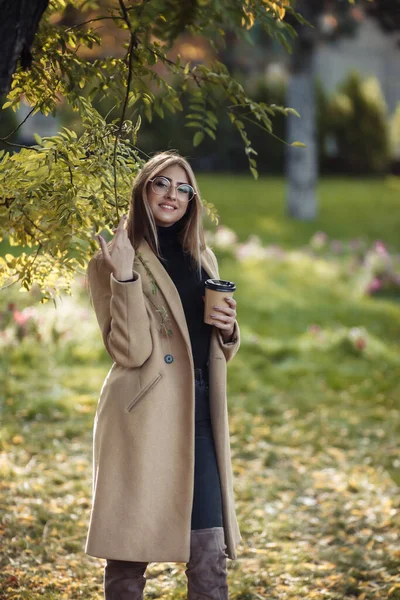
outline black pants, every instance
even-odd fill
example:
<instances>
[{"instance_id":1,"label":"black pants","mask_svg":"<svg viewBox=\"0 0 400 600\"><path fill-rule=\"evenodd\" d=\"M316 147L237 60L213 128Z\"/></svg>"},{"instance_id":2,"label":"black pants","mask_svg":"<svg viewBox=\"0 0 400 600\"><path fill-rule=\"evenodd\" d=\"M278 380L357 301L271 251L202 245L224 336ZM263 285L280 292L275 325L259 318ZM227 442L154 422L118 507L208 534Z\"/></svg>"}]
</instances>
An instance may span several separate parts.
<instances>
[{"instance_id":1,"label":"black pants","mask_svg":"<svg viewBox=\"0 0 400 600\"><path fill-rule=\"evenodd\" d=\"M223 526L222 511L222 501L220 481L211 423L209 400L208 374L195 369L195 454L194 489L191 524L191 529L199 529Z\"/></svg>"}]
</instances>

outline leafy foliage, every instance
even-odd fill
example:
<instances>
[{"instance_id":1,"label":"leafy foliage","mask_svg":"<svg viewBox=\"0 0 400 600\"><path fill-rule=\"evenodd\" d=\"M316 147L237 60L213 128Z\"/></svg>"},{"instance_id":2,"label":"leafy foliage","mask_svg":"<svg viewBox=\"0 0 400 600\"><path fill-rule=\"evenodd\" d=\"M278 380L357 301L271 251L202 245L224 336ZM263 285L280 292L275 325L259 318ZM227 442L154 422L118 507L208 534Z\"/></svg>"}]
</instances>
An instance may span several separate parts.
<instances>
[{"instance_id":1,"label":"leafy foliage","mask_svg":"<svg viewBox=\"0 0 400 600\"><path fill-rule=\"evenodd\" d=\"M31 149L24 148L11 156L3 151L2 165L4 176L1 186L2 203L1 216L6 222L9 242L12 246L21 245L35 250L24 252L18 256L7 255L0 259L5 277L12 276L14 271L20 271L20 282L28 290L35 280L46 294L55 293L56 288L68 290L71 279L78 266L85 267L88 249L92 243L92 231L101 229L115 209L113 167L116 125L106 123L84 98L78 101L85 132L78 138L74 131L64 128L58 135L41 140ZM117 139L116 167L118 179L118 190L121 195L128 195L132 175L141 163L137 151L128 140L128 134L135 136L135 126L129 121L125 121L123 127L124 136Z\"/></svg>"},{"instance_id":2,"label":"leafy foliage","mask_svg":"<svg viewBox=\"0 0 400 600\"><path fill-rule=\"evenodd\" d=\"M17 153L2 152L0 166L0 241L8 237L12 246L24 246L26 250L18 256L7 255L1 262L0 286L8 285L17 280L28 290L35 280L40 286L44 301L54 297L60 288L69 291L72 274L82 266L97 247L94 235L111 221L114 225L126 208L130 184L142 161L135 142L142 118L151 121L154 113L163 118L169 113L183 110L182 97L188 96L190 109L185 126L194 128L193 145L200 145L206 135L215 140L216 122L215 105L224 106L234 127L238 130L243 141L251 172L257 177L256 151L252 147L244 121L253 122L267 132L272 133L271 117L278 112L289 110L252 101L222 63L192 65L183 63L179 55L172 60L168 53L181 32L204 36L215 47L223 43L225 28L245 37L256 21L271 36L287 46L296 33L284 16L290 14L302 22L287 0L272 2L268 0L225 1L201 0L179 3L168 0L112 1L106 2L75 0L53 0L40 25L33 49L34 60L30 71L18 69L3 107L17 110L23 96L31 107L31 113L55 114L60 103L66 103L79 114L80 124L78 134L65 129L54 137L36 140L36 146L23 148ZM121 41L121 55L105 56L100 26ZM105 96L112 99L114 115L104 118L94 109L93 102ZM75 11L75 24L64 23L67 9ZM205 210L214 218L216 212L208 202ZM179 76L179 86L171 86L170 79ZM8 135L1 140L13 148Z\"/></svg>"},{"instance_id":3,"label":"leafy foliage","mask_svg":"<svg viewBox=\"0 0 400 600\"><path fill-rule=\"evenodd\" d=\"M389 126L387 114L387 107L377 79L372 77L362 80L356 72L351 72L330 102L328 109L327 117L331 135L337 141L337 151L343 163L347 164L353 173L365 172L380 173L387 171L389 162Z\"/></svg>"}]
</instances>

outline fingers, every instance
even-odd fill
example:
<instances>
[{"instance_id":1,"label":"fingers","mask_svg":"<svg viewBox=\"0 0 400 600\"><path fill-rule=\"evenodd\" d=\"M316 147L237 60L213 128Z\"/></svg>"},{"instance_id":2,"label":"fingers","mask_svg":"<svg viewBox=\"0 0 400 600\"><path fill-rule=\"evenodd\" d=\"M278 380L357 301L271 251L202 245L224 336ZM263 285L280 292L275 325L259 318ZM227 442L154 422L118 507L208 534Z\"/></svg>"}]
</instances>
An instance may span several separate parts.
<instances>
[{"instance_id":1,"label":"fingers","mask_svg":"<svg viewBox=\"0 0 400 600\"><path fill-rule=\"evenodd\" d=\"M124 229L124 225L126 221L127 217L127 216L125 213L121 218L116 229L116 231L123 231Z\"/></svg>"},{"instance_id":2,"label":"fingers","mask_svg":"<svg viewBox=\"0 0 400 600\"><path fill-rule=\"evenodd\" d=\"M121 231L124 229L124 225L128 216L125 213L121 218L118 224L118 226L113 228L112 231L114 235L117 231ZM106 246L106 243L104 239L100 234L95 237L97 237L101 247L102 247L103 250Z\"/></svg>"},{"instance_id":3,"label":"fingers","mask_svg":"<svg viewBox=\"0 0 400 600\"><path fill-rule=\"evenodd\" d=\"M98 240L102 250L103 250L103 254L106 248L107 249L106 243L103 237L100 234L96 236Z\"/></svg>"},{"instance_id":4,"label":"fingers","mask_svg":"<svg viewBox=\"0 0 400 600\"><path fill-rule=\"evenodd\" d=\"M219 312L229 316L236 316L236 312L235 309L223 306L215 306L214 305L213 310L219 311Z\"/></svg>"},{"instance_id":5,"label":"fingers","mask_svg":"<svg viewBox=\"0 0 400 600\"><path fill-rule=\"evenodd\" d=\"M124 214L121 218L116 228L113 229L114 236L112 240L112 245L114 248L114 242L117 242L117 240L121 239L125 236L127 236L127 231L125 227L127 216Z\"/></svg>"},{"instance_id":6,"label":"fingers","mask_svg":"<svg viewBox=\"0 0 400 600\"><path fill-rule=\"evenodd\" d=\"M105 256L109 255L107 244L103 237L100 234L96 236L99 242ZM127 218L127 215L124 214L121 218L119 222L117 227L112 230L114 234L118 231L122 231Z\"/></svg>"},{"instance_id":7,"label":"fingers","mask_svg":"<svg viewBox=\"0 0 400 600\"><path fill-rule=\"evenodd\" d=\"M234 298L227 296L229 297L225 297L225 299L232 308L234 308L235 307L237 303L236 304L236 300L232 299Z\"/></svg>"},{"instance_id":8,"label":"fingers","mask_svg":"<svg viewBox=\"0 0 400 600\"><path fill-rule=\"evenodd\" d=\"M234 322L228 321L222 321L215 317L215 318L211 319L213 320L213 325L220 329L229 330L234 326Z\"/></svg>"},{"instance_id":9,"label":"fingers","mask_svg":"<svg viewBox=\"0 0 400 600\"><path fill-rule=\"evenodd\" d=\"M109 246L100 233L96 236L99 242L105 262L113 269L114 268L111 254L113 251L115 245L114 241L115 242L121 234L128 235L124 226L128 216L124 214L121 218L119 222L117 227L113 229L114 236Z\"/></svg>"},{"instance_id":10,"label":"fingers","mask_svg":"<svg viewBox=\"0 0 400 600\"><path fill-rule=\"evenodd\" d=\"M110 253L106 242L103 237L99 234L97 237L100 244L100 245L104 259L109 260L111 259Z\"/></svg>"}]
</instances>

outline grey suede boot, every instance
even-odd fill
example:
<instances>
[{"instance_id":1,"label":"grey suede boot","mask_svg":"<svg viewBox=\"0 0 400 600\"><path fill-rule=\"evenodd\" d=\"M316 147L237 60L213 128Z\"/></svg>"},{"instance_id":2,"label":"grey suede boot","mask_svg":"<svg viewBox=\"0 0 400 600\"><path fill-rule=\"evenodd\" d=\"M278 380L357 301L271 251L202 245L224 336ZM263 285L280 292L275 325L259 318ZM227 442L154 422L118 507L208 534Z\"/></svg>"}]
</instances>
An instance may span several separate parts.
<instances>
[{"instance_id":1,"label":"grey suede boot","mask_svg":"<svg viewBox=\"0 0 400 600\"><path fill-rule=\"evenodd\" d=\"M143 600L143 591L145 586L146 580L144 575L148 564L147 562L137 562L114 560L107 560L104 571L104 592L105 600Z\"/></svg>"},{"instance_id":2,"label":"grey suede boot","mask_svg":"<svg viewBox=\"0 0 400 600\"><path fill-rule=\"evenodd\" d=\"M188 593L187 600L228 600L228 592L226 562L227 558L223 527L213 527L205 529L191 530L190 554L190 558L185 571L188 581Z\"/></svg>"}]
</instances>

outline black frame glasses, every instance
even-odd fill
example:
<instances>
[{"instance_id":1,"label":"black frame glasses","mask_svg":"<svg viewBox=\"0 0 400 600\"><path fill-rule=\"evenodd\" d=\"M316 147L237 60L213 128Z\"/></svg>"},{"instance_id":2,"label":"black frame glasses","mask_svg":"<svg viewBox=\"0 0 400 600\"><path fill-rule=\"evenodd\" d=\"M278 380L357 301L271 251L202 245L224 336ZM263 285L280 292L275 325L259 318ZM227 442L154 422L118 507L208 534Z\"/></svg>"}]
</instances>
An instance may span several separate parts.
<instances>
[{"instance_id":1,"label":"black frame glasses","mask_svg":"<svg viewBox=\"0 0 400 600\"><path fill-rule=\"evenodd\" d=\"M154 193L158 195L163 195L169 192L171 187L172 183L169 179L163 176L157 176L152 179L149 182ZM196 194L193 187L189 184L185 183L181 183L176 186L176 195L178 200L184 202L188 202L193 199ZM158 187L155 183L157 180L165 183L165 189L162 189L162 187ZM186 197L188 194L190 197Z\"/></svg>"}]
</instances>

